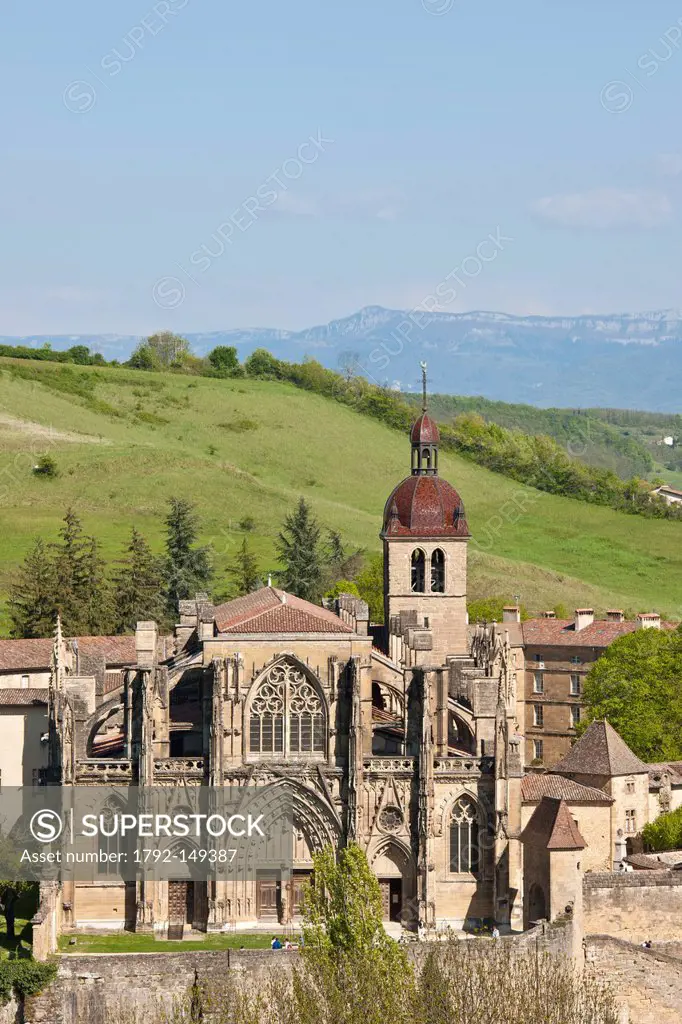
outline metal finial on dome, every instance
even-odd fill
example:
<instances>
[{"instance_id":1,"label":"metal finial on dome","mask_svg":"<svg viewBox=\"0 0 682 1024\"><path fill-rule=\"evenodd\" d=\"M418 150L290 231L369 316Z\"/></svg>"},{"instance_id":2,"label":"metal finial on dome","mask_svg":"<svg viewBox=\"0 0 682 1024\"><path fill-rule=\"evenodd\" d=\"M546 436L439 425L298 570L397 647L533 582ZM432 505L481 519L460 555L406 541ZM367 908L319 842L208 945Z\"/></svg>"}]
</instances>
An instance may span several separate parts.
<instances>
[{"instance_id":1,"label":"metal finial on dome","mask_svg":"<svg viewBox=\"0 0 682 1024\"><path fill-rule=\"evenodd\" d=\"M427 363L421 360L420 364L422 375L422 409L425 413L427 409Z\"/></svg>"}]
</instances>

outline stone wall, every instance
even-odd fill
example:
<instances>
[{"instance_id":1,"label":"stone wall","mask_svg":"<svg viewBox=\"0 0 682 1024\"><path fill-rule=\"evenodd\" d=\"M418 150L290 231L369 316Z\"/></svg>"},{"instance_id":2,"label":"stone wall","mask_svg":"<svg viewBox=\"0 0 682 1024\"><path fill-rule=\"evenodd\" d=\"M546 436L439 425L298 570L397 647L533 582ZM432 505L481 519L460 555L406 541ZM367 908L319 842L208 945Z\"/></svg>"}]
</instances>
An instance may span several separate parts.
<instances>
[{"instance_id":1,"label":"stone wall","mask_svg":"<svg viewBox=\"0 0 682 1024\"><path fill-rule=\"evenodd\" d=\"M601 981L609 985L619 1003L628 1009L623 1012L622 1020L628 1024L678 1024L682 1018L682 961L656 948L648 949L608 936L592 935L586 939L586 959L588 969Z\"/></svg>"},{"instance_id":2,"label":"stone wall","mask_svg":"<svg viewBox=\"0 0 682 1024\"><path fill-rule=\"evenodd\" d=\"M622 874L610 873L586 874L584 878L584 934L606 934L631 942L640 943L649 939L660 941L682 940L682 872L658 871L643 871Z\"/></svg>"},{"instance_id":3,"label":"stone wall","mask_svg":"<svg viewBox=\"0 0 682 1024\"><path fill-rule=\"evenodd\" d=\"M246 972L256 982L270 980L274 971L289 971L297 960L297 954L284 951L234 950L173 952L164 953L65 955L60 956L57 979L43 994L26 1000L23 1021L27 1024L109 1024L113 1013L136 1011L140 1017L161 999L169 1005L185 996L194 982L196 970L200 982L224 981L228 971ZM531 949L570 957L572 948L572 925L569 920L550 925L544 924L520 936L499 939L521 951ZM433 946L429 943L413 943L408 948L408 954L418 963ZM482 949L491 948L494 940L472 939ZM14 1024L14 1016L0 1017L0 1024Z\"/></svg>"},{"instance_id":4,"label":"stone wall","mask_svg":"<svg viewBox=\"0 0 682 1024\"><path fill-rule=\"evenodd\" d=\"M224 981L228 970L245 971L256 981L270 979L275 963L279 970L290 970L297 954L268 950L236 950L138 954L63 955L60 959L57 979L44 993L26 1000L24 1024L110 1024L113 1015L135 1011L143 1021L144 1013L161 1000L172 1006L173 1002L186 996L194 981L196 972L200 983Z\"/></svg>"}]
</instances>

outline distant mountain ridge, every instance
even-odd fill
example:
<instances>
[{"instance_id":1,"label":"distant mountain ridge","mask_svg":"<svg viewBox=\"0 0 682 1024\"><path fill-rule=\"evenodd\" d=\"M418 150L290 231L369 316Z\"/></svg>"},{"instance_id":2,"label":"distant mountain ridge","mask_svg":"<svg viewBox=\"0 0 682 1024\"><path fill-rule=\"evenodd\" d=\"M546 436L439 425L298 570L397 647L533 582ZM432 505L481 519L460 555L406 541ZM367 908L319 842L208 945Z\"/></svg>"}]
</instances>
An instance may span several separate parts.
<instances>
[{"instance_id":1,"label":"distant mountain ridge","mask_svg":"<svg viewBox=\"0 0 682 1024\"><path fill-rule=\"evenodd\" d=\"M205 354L217 345L235 345L242 359L259 346L286 360L300 361L308 354L332 369L351 364L371 379L410 391L417 387L419 360L428 361L430 389L444 393L478 395L507 402L523 402L544 407L609 407L668 412L679 412L682 387L682 312L673 309L635 313L570 316L522 316L484 311L454 313L395 310L369 305L346 317L297 332L272 328L248 328L186 334L197 354ZM141 338L128 335L91 335L0 337L0 343L39 346L49 340L56 349L83 343L110 359L126 360Z\"/></svg>"}]
</instances>

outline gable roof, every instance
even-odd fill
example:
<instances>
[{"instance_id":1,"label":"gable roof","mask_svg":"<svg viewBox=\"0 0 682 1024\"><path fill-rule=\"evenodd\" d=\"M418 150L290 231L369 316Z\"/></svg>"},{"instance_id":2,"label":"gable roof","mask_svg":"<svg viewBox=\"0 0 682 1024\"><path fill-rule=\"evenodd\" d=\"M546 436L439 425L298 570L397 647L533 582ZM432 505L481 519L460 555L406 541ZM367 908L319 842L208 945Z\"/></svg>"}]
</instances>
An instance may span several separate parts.
<instances>
[{"instance_id":1,"label":"gable roof","mask_svg":"<svg viewBox=\"0 0 682 1024\"><path fill-rule=\"evenodd\" d=\"M582 737L577 741L565 757L553 767L553 772L559 774L574 774L597 775L613 777L634 774L648 773L648 768L631 750L611 725L606 721L595 721L589 725Z\"/></svg>"},{"instance_id":2,"label":"gable roof","mask_svg":"<svg viewBox=\"0 0 682 1024\"><path fill-rule=\"evenodd\" d=\"M527 803L539 802L546 796L565 801L568 804L613 804L612 798L599 789L584 785L559 775L531 773L523 777L521 786L522 800Z\"/></svg>"},{"instance_id":3,"label":"gable roof","mask_svg":"<svg viewBox=\"0 0 682 1024\"><path fill-rule=\"evenodd\" d=\"M24 688L22 689L0 689L0 706L20 706L47 705L48 701L48 688Z\"/></svg>"},{"instance_id":4,"label":"gable roof","mask_svg":"<svg viewBox=\"0 0 682 1024\"><path fill-rule=\"evenodd\" d=\"M54 641L50 638L41 638L37 639L0 639L0 672L6 672L28 670L41 670L49 672L53 645Z\"/></svg>"},{"instance_id":5,"label":"gable roof","mask_svg":"<svg viewBox=\"0 0 682 1024\"><path fill-rule=\"evenodd\" d=\"M622 636L636 631L640 626L637 621L596 620L576 631L574 619L560 619L536 618L524 621L521 625L524 644L528 646L565 646L598 648L605 648ZM676 624L668 622L660 622L661 629L674 629Z\"/></svg>"},{"instance_id":6,"label":"gable roof","mask_svg":"<svg viewBox=\"0 0 682 1024\"><path fill-rule=\"evenodd\" d=\"M72 638L65 638L67 643L77 644L80 662L81 672L87 675L96 663L103 659L107 667L135 666L137 658L134 635L115 635L113 636L87 636ZM0 643L0 672L50 671L54 642L54 638L10 639L1 638ZM161 659L166 657L167 648L172 645L172 638L161 636L158 639L158 652Z\"/></svg>"},{"instance_id":7,"label":"gable roof","mask_svg":"<svg viewBox=\"0 0 682 1024\"><path fill-rule=\"evenodd\" d=\"M551 851L584 849L587 845L578 828L566 803L560 799L544 796L520 836L522 842L541 846Z\"/></svg>"},{"instance_id":8,"label":"gable roof","mask_svg":"<svg viewBox=\"0 0 682 1024\"><path fill-rule=\"evenodd\" d=\"M216 607L214 613L216 627L220 633L262 634L267 633L353 633L353 629L334 613L322 607L289 594L282 590L269 586Z\"/></svg>"}]
</instances>

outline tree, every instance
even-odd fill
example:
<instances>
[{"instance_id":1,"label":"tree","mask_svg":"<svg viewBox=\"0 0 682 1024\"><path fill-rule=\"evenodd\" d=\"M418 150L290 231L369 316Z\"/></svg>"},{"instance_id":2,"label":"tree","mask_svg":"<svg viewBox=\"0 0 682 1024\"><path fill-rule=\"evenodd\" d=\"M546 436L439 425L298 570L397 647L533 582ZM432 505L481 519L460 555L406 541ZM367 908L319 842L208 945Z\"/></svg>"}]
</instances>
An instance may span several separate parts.
<instances>
[{"instance_id":1,"label":"tree","mask_svg":"<svg viewBox=\"0 0 682 1024\"><path fill-rule=\"evenodd\" d=\"M584 698L587 709L585 725L592 720L606 718L636 754L646 763L682 759L682 634L674 630L647 628L630 633L613 642L595 663L585 681Z\"/></svg>"},{"instance_id":2,"label":"tree","mask_svg":"<svg viewBox=\"0 0 682 1024\"><path fill-rule=\"evenodd\" d=\"M83 620L83 634L105 634L110 631L112 612L110 584L106 574L106 563L101 555L99 542L93 537L88 537L83 560L83 593L82 598Z\"/></svg>"},{"instance_id":3,"label":"tree","mask_svg":"<svg viewBox=\"0 0 682 1024\"><path fill-rule=\"evenodd\" d=\"M280 378L281 374L281 363L265 349L260 348L255 350L247 359L244 364L244 371L250 377Z\"/></svg>"},{"instance_id":4,"label":"tree","mask_svg":"<svg viewBox=\"0 0 682 1024\"><path fill-rule=\"evenodd\" d=\"M251 550L245 536L234 561L227 571L233 582L237 595L241 596L249 593L258 588L260 581L257 558Z\"/></svg>"},{"instance_id":5,"label":"tree","mask_svg":"<svg viewBox=\"0 0 682 1024\"><path fill-rule=\"evenodd\" d=\"M370 621L377 623L383 623L384 617L384 584L383 557L380 553L370 558L361 572L356 575L355 580L361 598L368 603L370 615Z\"/></svg>"},{"instance_id":6,"label":"tree","mask_svg":"<svg viewBox=\"0 0 682 1024\"><path fill-rule=\"evenodd\" d=\"M21 880L21 876L24 872L20 860L17 841L6 835L0 835L0 906L6 921L7 938L12 940L16 938L15 927L17 904L21 897L32 893L37 904L38 885L35 881Z\"/></svg>"},{"instance_id":7,"label":"tree","mask_svg":"<svg viewBox=\"0 0 682 1024\"><path fill-rule=\"evenodd\" d=\"M137 346L128 363L131 367L144 370L158 371L181 367L185 360L191 359L191 352L189 342L184 338L169 331L162 331L148 337Z\"/></svg>"},{"instance_id":8,"label":"tree","mask_svg":"<svg viewBox=\"0 0 682 1024\"><path fill-rule=\"evenodd\" d=\"M33 638L49 636L54 628L57 612L55 577L55 567L42 539L38 538L35 542L10 585L9 598L9 610L11 625L11 636L17 638Z\"/></svg>"},{"instance_id":9,"label":"tree","mask_svg":"<svg viewBox=\"0 0 682 1024\"><path fill-rule=\"evenodd\" d=\"M317 520L302 495L295 510L285 518L282 531L279 533L276 545L280 559L284 567L277 575L284 589L301 598L310 601L317 601L322 593L324 582L324 563L320 547L321 530Z\"/></svg>"},{"instance_id":10,"label":"tree","mask_svg":"<svg viewBox=\"0 0 682 1024\"><path fill-rule=\"evenodd\" d=\"M331 599L337 598L342 594L346 594L361 597L356 583L346 579L341 579L336 581L332 587L327 590L324 596Z\"/></svg>"},{"instance_id":11,"label":"tree","mask_svg":"<svg viewBox=\"0 0 682 1024\"><path fill-rule=\"evenodd\" d=\"M171 498L165 522L167 530L164 575L166 587L166 606L170 615L177 615L179 601L187 599L207 588L213 576L209 547L195 547L198 530L198 520L194 507L185 499Z\"/></svg>"},{"instance_id":12,"label":"tree","mask_svg":"<svg viewBox=\"0 0 682 1024\"><path fill-rule=\"evenodd\" d=\"M100 555L97 540L84 534L80 518L71 507L66 512L60 532L60 540L52 546L54 561L56 604L61 615L65 634L74 636L107 632L110 616L110 595L105 573L105 564Z\"/></svg>"},{"instance_id":13,"label":"tree","mask_svg":"<svg viewBox=\"0 0 682 1024\"><path fill-rule=\"evenodd\" d=\"M160 371L162 366L157 353L145 342L136 347L128 362L129 366L136 369L148 371Z\"/></svg>"},{"instance_id":14,"label":"tree","mask_svg":"<svg viewBox=\"0 0 682 1024\"><path fill-rule=\"evenodd\" d=\"M89 365L92 360L91 354L89 348L83 345L75 345L68 349L66 353L70 362L81 365Z\"/></svg>"},{"instance_id":15,"label":"tree","mask_svg":"<svg viewBox=\"0 0 682 1024\"><path fill-rule=\"evenodd\" d=\"M183 358L191 354L190 345L187 339L170 331L162 331L149 336L145 343L157 356L162 368L167 369L182 364Z\"/></svg>"},{"instance_id":16,"label":"tree","mask_svg":"<svg viewBox=\"0 0 682 1024\"><path fill-rule=\"evenodd\" d=\"M300 1019L346 1022L351 1024L382 1024L409 1020L410 1005L413 1001L414 973L403 948L385 932L382 917L382 899L379 884L361 847L352 842L336 854L330 846L313 855L313 876L303 896L304 971L298 976L294 991ZM314 1010L316 1004L322 1011L319 1017Z\"/></svg>"},{"instance_id":17,"label":"tree","mask_svg":"<svg viewBox=\"0 0 682 1024\"><path fill-rule=\"evenodd\" d=\"M113 577L114 597L113 629L115 633L133 632L138 620L147 620L162 621L165 617L165 586L161 561L154 556L144 537L133 527L130 540L123 558L117 562L118 568Z\"/></svg>"},{"instance_id":18,"label":"tree","mask_svg":"<svg viewBox=\"0 0 682 1024\"><path fill-rule=\"evenodd\" d=\"M208 354L208 360L216 374L222 377L232 377L242 375L243 370L239 362L236 346L217 346Z\"/></svg>"},{"instance_id":19,"label":"tree","mask_svg":"<svg viewBox=\"0 0 682 1024\"><path fill-rule=\"evenodd\" d=\"M346 551L339 531L329 529L328 531L328 542L325 557L328 573L332 580L339 578L343 572L344 565L346 561Z\"/></svg>"}]
</instances>

